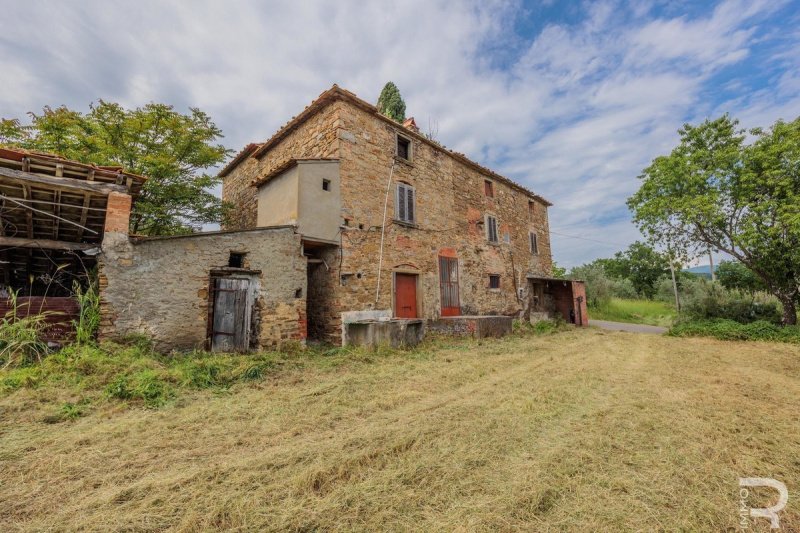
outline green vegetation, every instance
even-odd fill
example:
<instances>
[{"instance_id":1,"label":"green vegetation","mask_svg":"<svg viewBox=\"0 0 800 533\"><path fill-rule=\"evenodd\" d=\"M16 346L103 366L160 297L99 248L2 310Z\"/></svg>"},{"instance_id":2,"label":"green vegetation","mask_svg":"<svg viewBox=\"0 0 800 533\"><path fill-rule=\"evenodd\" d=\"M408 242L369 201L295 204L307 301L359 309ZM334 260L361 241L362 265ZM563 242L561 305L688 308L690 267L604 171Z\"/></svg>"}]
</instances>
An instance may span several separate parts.
<instances>
[{"instance_id":1,"label":"green vegetation","mask_svg":"<svg viewBox=\"0 0 800 533\"><path fill-rule=\"evenodd\" d=\"M204 112L192 107L189 114L178 113L169 105L154 103L128 110L118 104L102 101L92 105L88 114L62 107L45 107L41 114L30 113L31 122L25 125L17 119L0 120L0 144L53 153L78 161L103 165L120 165L130 172L140 174L149 178L133 207L130 229L136 234L161 235L191 232L193 228L209 223L221 222L226 208L211 189L221 183L221 178L202 172L213 169L227 157L229 150L217 143L223 133Z\"/></svg>"},{"instance_id":2,"label":"green vegetation","mask_svg":"<svg viewBox=\"0 0 800 533\"><path fill-rule=\"evenodd\" d=\"M16 292L10 295L11 309L4 317L0 318L0 368L20 366L41 361L48 351L47 345L42 339L42 334L47 325L46 321L47 317L46 313L28 315L24 317L20 316Z\"/></svg>"},{"instance_id":3,"label":"green vegetation","mask_svg":"<svg viewBox=\"0 0 800 533\"><path fill-rule=\"evenodd\" d=\"M383 88L379 96L377 107L379 112L397 122L402 123L405 119L406 105L397 86L389 80Z\"/></svg>"},{"instance_id":4,"label":"green vegetation","mask_svg":"<svg viewBox=\"0 0 800 533\"><path fill-rule=\"evenodd\" d=\"M670 329L669 335L680 337L712 337L720 340L743 341L761 341L782 342L800 344L800 326L779 326L774 323L763 321L757 321L745 324L736 321L724 319L710 320L680 321Z\"/></svg>"},{"instance_id":5,"label":"green vegetation","mask_svg":"<svg viewBox=\"0 0 800 533\"><path fill-rule=\"evenodd\" d=\"M737 121L726 115L714 120L707 120L697 126L686 124L680 130L680 143L669 155L658 157L642 172L640 189L628 201L635 223L652 241L685 257L715 250L724 251L749 269L781 303L784 325L797 324L797 306L800 301L800 185L800 117L790 122L778 121L769 129L741 130ZM748 143L748 134L756 140Z\"/></svg>"},{"instance_id":6,"label":"green vegetation","mask_svg":"<svg viewBox=\"0 0 800 533\"><path fill-rule=\"evenodd\" d=\"M197 351L183 353L161 354L153 350L150 341L145 337L133 338L126 344L106 343L98 345L92 342L72 345L46 357L16 361L15 365L0 372L0 398L20 389L30 389L55 398L70 396L72 402L81 406L66 419L75 418L77 412L88 412L94 407L110 401L122 401L133 406L159 408L178 398L183 393L193 390L211 389L223 391L238 383L262 380L289 370L308 368L323 368L374 360L383 357L402 357L424 358L433 350L456 343L455 339L431 336L426 342L411 350L401 350L382 347L371 349L356 347L312 347L304 350L296 347L280 351L246 355L213 353ZM514 328L516 336L547 335L568 329L563 322L542 321L534 325L517 323Z\"/></svg>"},{"instance_id":7,"label":"green vegetation","mask_svg":"<svg viewBox=\"0 0 800 533\"><path fill-rule=\"evenodd\" d=\"M589 310L590 317L594 319L662 326L669 327L675 318L675 308L669 304L661 301L630 299L612 298L608 301Z\"/></svg>"},{"instance_id":8,"label":"green vegetation","mask_svg":"<svg viewBox=\"0 0 800 533\"><path fill-rule=\"evenodd\" d=\"M263 379L198 389L229 374L227 362L215 376L204 367L193 373L181 372L171 385L177 396L157 409L124 408L142 401L112 399L99 404L82 401L80 388L59 392L42 384L0 396L0 516L7 531L528 531L620 532L629 531L739 531L739 476L770 475L789 484L800 478L800 344L736 343L708 338L681 338L571 328L548 336L518 335L493 340L443 339L415 350L342 353L273 354L278 367L266 367ZM800 507L789 504L780 514L782 531L800 531ZM775 491L751 491L747 505L760 508L775 503ZM751 519L747 530L769 532L769 520ZM226 356L223 361L248 362L248 356ZM217 367L215 356L201 358Z\"/></svg>"}]
</instances>

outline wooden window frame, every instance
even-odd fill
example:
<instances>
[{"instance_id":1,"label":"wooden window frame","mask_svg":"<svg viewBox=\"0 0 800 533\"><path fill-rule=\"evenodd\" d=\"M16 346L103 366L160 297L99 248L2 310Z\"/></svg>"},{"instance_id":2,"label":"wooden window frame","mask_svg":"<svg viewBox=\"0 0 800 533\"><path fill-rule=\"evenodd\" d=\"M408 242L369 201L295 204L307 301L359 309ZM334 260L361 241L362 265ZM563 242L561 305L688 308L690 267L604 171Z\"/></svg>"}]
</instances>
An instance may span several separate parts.
<instances>
[{"instance_id":1,"label":"wooden window frame","mask_svg":"<svg viewBox=\"0 0 800 533\"><path fill-rule=\"evenodd\" d=\"M501 288L501 276L498 274L489 274L489 278L488 287L491 290L500 290ZM495 282L496 282L496 286L493 286Z\"/></svg>"},{"instance_id":2,"label":"wooden window frame","mask_svg":"<svg viewBox=\"0 0 800 533\"><path fill-rule=\"evenodd\" d=\"M494 186L494 182L490 180L486 179L484 181L484 193L486 197L490 198L494 198L495 196Z\"/></svg>"},{"instance_id":3,"label":"wooden window frame","mask_svg":"<svg viewBox=\"0 0 800 533\"><path fill-rule=\"evenodd\" d=\"M395 152L395 156L402 161L408 162L412 162L413 158L413 144L410 138L400 134L401 133L396 133ZM400 152L401 141L407 145L406 152L406 157L403 157Z\"/></svg>"},{"instance_id":4,"label":"wooden window frame","mask_svg":"<svg viewBox=\"0 0 800 533\"><path fill-rule=\"evenodd\" d=\"M529 240L531 252L532 255L539 255L538 242L538 233L532 230L529 234Z\"/></svg>"}]
</instances>

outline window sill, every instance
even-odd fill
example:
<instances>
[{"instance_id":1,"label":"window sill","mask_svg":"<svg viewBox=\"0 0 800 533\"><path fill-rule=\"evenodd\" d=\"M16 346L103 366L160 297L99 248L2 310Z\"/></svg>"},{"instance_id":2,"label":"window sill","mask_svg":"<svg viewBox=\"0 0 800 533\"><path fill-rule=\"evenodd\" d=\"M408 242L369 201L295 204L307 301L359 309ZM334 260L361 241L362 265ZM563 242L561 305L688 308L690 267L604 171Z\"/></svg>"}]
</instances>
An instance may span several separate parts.
<instances>
[{"instance_id":1,"label":"window sill","mask_svg":"<svg viewBox=\"0 0 800 533\"><path fill-rule=\"evenodd\" d=\"M502 291L502 289L498 288L490 288L487 290L491 293L501 293Z\"/></svg>"},{"instance_id":2,"label":"window sill","mask_svg":"<svg viewBox=\"0 0 800 533\"><path fill-rule=\"evenodd\" d=\"M395 155L394 157L394 161L402 163L412 168L414 167L413 161L408 159L403 158L399 156Z\"/></svg>"},{"instance_id":3,"label":"window sill","mask_svg":"<svg viewBox=\"0 0 800 533\"><path fill-rule=\"evenodd\" d=\"M405 227L414 229L418 229L419 227L418 223L413 223L400 220L396 219L393 219L393 224Z\"/></svg>"}]
</instances>

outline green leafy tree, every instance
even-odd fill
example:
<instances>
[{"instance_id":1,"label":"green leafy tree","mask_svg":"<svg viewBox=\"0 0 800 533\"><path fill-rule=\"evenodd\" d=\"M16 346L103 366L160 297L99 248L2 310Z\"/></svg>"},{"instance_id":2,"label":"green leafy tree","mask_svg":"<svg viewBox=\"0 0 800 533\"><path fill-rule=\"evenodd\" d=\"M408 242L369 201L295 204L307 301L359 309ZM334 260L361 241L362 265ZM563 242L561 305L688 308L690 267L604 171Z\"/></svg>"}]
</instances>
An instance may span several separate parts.
<instances>
[{"instance_id":1,"label":"green leafy tree","mask_svg":"<svg viewBox=\"0 0 800 533\"><path fill-rule=\"evenodd\" d=\"M390 81L383 88L381 92L377 103L377 107L380 113L398 122L402 123L405 119L406 105L396 85Z\"/></svg>"},{"instance_id":2,"label":"green leafy tree","mask_svg":"<svg viewBox=\"0 0 800 533\"><path fill-rule=\"evenodd\" d=\"M630 245L628 249L623 252L617 252L612 259L603 260L606 272L611 276L618 279L626 279L631 282L638 295L651 300L656 293L658 281L669 273L669 262L667 257L646 244L638 241Z\"/></svg>"},{"instance_id":3,"label":"green leafy tree","mask_svg":"<svg viewBox=\"0 0 800 533\"><path fill-rule=\"evenodd\" d=\"M745 144L746 132L738 128L738 122L726 115L714 120L708 120L698 126L685 125L680 131L680 143L669 155L656 158L642 173L640 190L627 201L636 223L651 239L680 251L703 253L709 248L726 252L753 272L783 305L783 324L797 324L797 303L800 296L800 117L792 122L777 121L769 130L757 129L749 131L755 141Z\"/></svg>"},{"instance_id":4,"label":"green leafy tree","mask_svg":"<svg viewBox=\"0 0 800 533\"><path fill-rule=\"evenodd\" d=\"M558 265L553 261L551 270L552 272L552 277L556 278L563 279L567 277L567 269Z\"/></svg>"},{"instance_id":5,"label":"green leafy tree","mask_svg":"<svg viewBox=\"0 0 800 533\"><path fill-rule=\"evenodd\" d=\"M721 261L716 270L716 275L719 282L727 289L737 289L751 293L765 290L764 284L753 272L740 262L736 261Z\"/></svg>"},{"instance_id":6,"label":"green leafy tree","mask_svg":"<svg viewBox=\"0 0 800 533\"><path fill-rule=\"evenodd\" d=\"M63 107L54 108L45 107L41 114L30 113L31 123L23 126L17 119L0 121L0 144L13 145L34 150L52 153L83 162L105 165L121 165L128 171L149 177L134 205L131 220L131 232L148 235L160 235L186 233L204 224L221 222L226 208L210 190L221 182L219 178L203 172L221 163L229 153L218 141L223 134L204 112L194 108L187 114L181 114L168 105L153 103L133 109L126 109L118 104L100 100L86 114Z\"/></svg>"}]
</instances>

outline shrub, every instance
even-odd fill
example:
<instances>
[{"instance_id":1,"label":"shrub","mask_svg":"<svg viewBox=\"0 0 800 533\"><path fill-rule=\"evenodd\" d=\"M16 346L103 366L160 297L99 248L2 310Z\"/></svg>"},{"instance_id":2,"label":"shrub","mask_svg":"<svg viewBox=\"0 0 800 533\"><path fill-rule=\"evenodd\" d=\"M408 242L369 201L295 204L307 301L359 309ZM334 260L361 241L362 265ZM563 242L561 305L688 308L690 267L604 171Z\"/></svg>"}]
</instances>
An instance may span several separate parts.
<instances>
[{"instance_id":1,"label":"shrub","mask_svg":"<svg viewBox=\"0 0 800 533\"><path fill-rule=\"evenodd\" d=\"M681 337L704 336L716 338L722 340L749 341L767 341L795 343L800 344L800 326L790 326L782 327L774 323L765 321L756 321L746 324L726 319L718 319L714 320L692 321L682 321L673 326L669 331L669 335Z\"/></svg>"},{"instance_id":2,"label":"shrub","mask_svg":"<svg viewBox=\"0 0 800 533\"><path fill-rule=\"evenodd\" d=\"M727 319L742 323L761 321L771 322L776 324L780 323L781 314L778 302L772 297L763 293L749 293L738 290L728 290L719 284L703 280L693 284L691 293L684 295L682 302L682 313L693 320Z\"/></svg>"}]
</instances>

